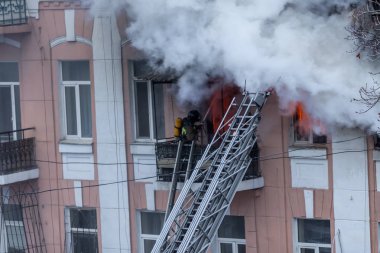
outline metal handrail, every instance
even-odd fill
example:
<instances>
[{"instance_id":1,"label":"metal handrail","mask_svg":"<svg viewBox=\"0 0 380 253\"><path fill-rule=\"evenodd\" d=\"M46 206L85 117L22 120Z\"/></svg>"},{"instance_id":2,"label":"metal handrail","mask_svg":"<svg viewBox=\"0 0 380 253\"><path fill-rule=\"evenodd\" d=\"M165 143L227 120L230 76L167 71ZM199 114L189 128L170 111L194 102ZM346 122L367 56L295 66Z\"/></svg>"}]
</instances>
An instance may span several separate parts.
<instances>
[{"instance_id":1,"label":"metal handrail","mask_svg":"<svg viewBox=\"0 0 380 253\"><path fill-rule=\"evenodd\" d=\"M16 130L0 132L0 138L1 136L6 136L7 134L8 138L8 141L13 141L13 135L14 133L18 133L21 132L21 136L22 138L20 139L25 139L25 132L28 131L35 130L35 127L31 127L27 128L21 129L16 129ZM1 141L1 137L0 139L0 143Z\"/></svg>"}]
</instances>

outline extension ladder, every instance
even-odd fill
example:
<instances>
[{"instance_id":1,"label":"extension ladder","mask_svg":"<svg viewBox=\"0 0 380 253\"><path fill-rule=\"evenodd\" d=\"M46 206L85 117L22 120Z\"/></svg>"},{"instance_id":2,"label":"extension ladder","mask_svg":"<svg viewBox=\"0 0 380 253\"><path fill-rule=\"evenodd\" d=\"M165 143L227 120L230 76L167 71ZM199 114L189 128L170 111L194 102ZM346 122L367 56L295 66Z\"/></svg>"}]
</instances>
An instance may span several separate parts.
<instances>
[{"instance_id":1,"label":"extension ladder","mask_svg":"<svg viewBox=\"0 0 380 253\"><path fill-rule=\"evenodd\" d=\"M153 249L151 253L185 253L202 253L207 250L220 225L242 179L252 159L249 154L256 141L256 131L261 117L260 112L270 93L266 92L250 93L245 92L240 102L237 98L233 99L211 142L207 147L202 157L197 163L189 179L185 183L172 210L167 218ZM196 190L194 183L201 181L201 185Z\"/></svg>"}]
</instances>

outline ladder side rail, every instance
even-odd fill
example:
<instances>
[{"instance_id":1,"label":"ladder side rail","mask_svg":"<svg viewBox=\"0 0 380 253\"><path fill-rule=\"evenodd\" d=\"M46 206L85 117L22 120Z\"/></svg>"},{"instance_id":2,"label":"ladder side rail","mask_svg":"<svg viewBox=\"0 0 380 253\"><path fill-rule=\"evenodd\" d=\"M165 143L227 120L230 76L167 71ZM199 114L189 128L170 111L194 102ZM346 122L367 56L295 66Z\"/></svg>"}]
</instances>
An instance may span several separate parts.
<instances>
[{"instance_id":1,"label":"ladder side rail","mask_svg":"<svg viewBox=\"0 0 380 253\"><path fill-rule=\"evenodd\" d=\"M185 252L188 245L203 214L207 207L209 200L216 189L219 178L224 166L225 161L229 151L239 135L234 135L231 141L228 145L226 152L223 156L212 181L211 182L209 187L193 219L193 221L187 231L179 247L177 252L180 253ZM230 132L237 120L236 116L239 115L243 107L247 107L244 113L245 115L250 108L253 102L253 98L250 99L249 106L243 106L245 101L248 96L247 94L243 99L243 100L239 107L238 113L235 114L233 123L227 131ZM243 120L239 120L237 130L241 125ZM226 135L226 140L229 136L231 135Z\"/></svg>"},{"instance_id":2,"label":"ladder side rail","mask_svg":"<svg viewBox=\"0 0 380 253\"><path fill-rule=\"evenodd\" d=\"M214 220L214 222L211 222L211 226L208 231L210 235L214 238L216 234L217 229L219 228L228 209L233 199L233 197L236 193L236 190L239 184L243 178L246 171L249 165L249 162L253 159L249 159L244 167L245 168L239 171L241 172L237 174L235 180L233 180L233 184L230 186L226 197L224 197L230 201L227 203L225 208L219 208L219 212ZM207 250L212 241L212 240L208 242L205 243L203 239L203 242L199 242L197 247L194 252L202 252L202 249ZM244 161L243 160L240 164L244 163Z\"/></svg>"},{"instance_id":3,"label":"ladder side rail","mask_svg":"<svg viewBox=\"0 0 380 253\"><path fill-rule=\"evenodd\" d=\"M244 167L246 168L243 170L241 170L241 173L237 175L238 179L234 181L233 185L230 188L230 190L227 197L230 199L230 203L229 204L231 203L237 191L236 190L239 184L243 178L246 171L248 169L249 163L247 163ZM214 223L209 232L211 234L215 237L217 230L220 226L223 220L224 215L225 216L228 209L227 207L226 209L218 214L217 220L218 221ZM211 240L205 249L207 250L207 249L212 241L213 240ZM250 162L253 159L249 159ZM201 252L203 251L198 251Z\"/></svg>"},{"instance_id":4,"label":"ladder side rail","mask_svg":"<svg viewBox=\"0 0 380 253\"><path fill-rule=\"evenodd\" d=\"M181 162L180 161L182 150L184 142L183 140L180 140L178 144L176 158L172 177L171 188L169 192L168 201L165 216L165 221L166 221L171 210L172 209L175 197L176 187L177 189L178 174L177 176Z\"/></svg>"},{"instance_id":5,"label":"ladder side rail","mask_svg":"<svg viewBox=\"0 0 380 253\"><path fill-rule=\"evenodd\" d=\"M250 163L248 162L252 160L251 157L245 165L243 170L239 170L241 171L240 175L238 172L237 176L241 176L238 179L233 181L234 186L230 188L230 192L229 196L231 194L230 200L231 202L236 192L236 189L238 185L244 176L245 173ZM211 231L211 235L215 236L216 229L220 226L221 223L227 209L225 209L225 211L221 214L219 219L218 220L219 224L216 224L214 221L215 227L214 231ZM257 117L259 116L257 112L260 111L261 107L258 107L255 114L254 115L255 121L254 119L252 129L256 130L257 126L256 121L257 123L261 120ZM198 244L198 248L193 252L200 252L207 249L211 241L210 242L200 249L199 250L199 245L203 245L202 244ZM247 149L247 151L251 149L252 149L257 140L256 136L253 141L247 146L251 147ZM264 100L263 104L264 104L268 93L264 93ZM245 153L245 157L248 156L249 152ZM244 161L242 161L238 164L240 164L244 163ZM253 140L250 138L248 138L248 140ZM248 131L251 132L252 134L252 131ZM224 202L219 202L222 203Z\"/></svg>"},{"instance_id":6,"label":"ladder side rail","mask_svg":"<svg viewBox=\"0 0 380 253\"><path fill-rule=\"evenodd\" d=\"M256 141L256 137L252 140L254 133L253 129L255 129L256 125L254 121L251 121L252 125L248 128L246 135L249 134L248 138L243 138L247 140L242 143L243 150L239 154L235 154L231 160L233 162L238 162L238 165L231 165L232 172L234 167L241 167L241 163L242 165L246 159L241 159L241 157L247 157L250 151L253 147ZM243 175L243 177L239 177L238 180L232 178L233 175L226 178L231 180L222 179L219 183L219 187L225 188L228 186L229 191L233 190L236 191L235 187L231 187L227 185L232 181L236 186L236 188L244 176L244 175L249 165L248 161L245 166L234 174L238 177L239 173ZM224 198L219 204L219 211L222 211L223 202L227 201L227 207L233 199L226 199L226 196L220 196ZM207 218L203 218L206 223L206 227L212 220L212 224L216 220L211 218L214 215L210 214L210 219L207 223ZM198 252L199 248L204 242L203 238L200 243L199 241L195 252ZM222 193L223 190L219 189L220 192ZM252 159L247 160L251 161ZM228 172L227 170L227 174L229 174ZM258 116L257 114L254 115Z\"/></svg>"},{"instance_id":7,"label":"ladder side rail","mask_svg":"<svg viewBox=\"0 0 380 253\"><path fill-rule=\"evenodd\" d=\"M235 97L234 99L231 103L228 111L227 112L224 116L223 120L225 121L230 109L232 108L232 106L234 103ZM235 114L227 120L227 122L231 121L236 122L236 115L238 115L239 114ZM200 191L198 191L196 196L194 197L193 201L195 202L199 199L199 195ZM200 189L203 189L206 185L206 180L204 180ZM218 159L215 159L215 156L214 159L210 167L215 166L214 163L218 161ZM240 104L244 104L248 97L250 96L246 95L243 99L243 102ZM195 206L191 206L188 211L186 212L191 213L193 210ZM206 176L206 178L211 174L213 173L212 170L207 170L208 172ZM179 230L183 229L183 226L186 225L187 221L183 221L182 224L183 225ZM222 151L223 146L222 146L217 149L217 153L219 153L221 149ZM243 106L240 105L238 111L238 112L242 110ZM176 237L181 236L178 234L173 235ZM222 125L224 124L220 124L219 129L220 130ZM176 238L174 238L174 243L176 240ZM215 135L214 138L215 140L215 137L218 135ZM229 137L229 135L225 135L228 137ZM230 124L233 125L233 124L234 123ZM211 176L214 177L214 176L215 175Z\"/></svg>"},{"instance_id":8,"label":"ladder side rail","mask_svg":"<svg viewBox=\"0 0 380 253\"><path fill-rule=\"evenodd\" d=\"M169 215L160 233L152 250L152 253L160 253L161 248L164 242L165 241L171 227L172 227L173 223L177 216L177 214L186 198L195 178L197 175L200 168L203 163L206 156L204 154L201 159L198 161L196 166L194 170L189 179L185 183L177 199L176 203L175 203L172 211ZM206 151L205 154L207 154L210 148L210 144L206 147Z\"/></svg>"},{"instance_id":9,"label":"ladder side rail","mask_svg":"<svg viewBox=\"0 0 380 253\"><path fill-rule=\"evenodd\" d=\"M173 223L176 218L182 209L181 207L184 201L188 195L189 190L191 190L191 186L194 181L196 173L193 173L187 183L185 183L184 187L181 192L180 196L178 198L174 208L178 212L172 212L167 219L171 222L166 222L154 247L152 252L159 252L156 250L160 250L162 246L161 246ZM210 147L216 144L216 140L219 138L217 133L213 138L213 140L210 145L208 145L204 154L197 164L194 171L199 172L199 168L206 164L205 159L209 153ZM231 108L236 100L235 97L229 107L226 114L224 115L222 123L224 122ZM244 98L248 98L247 97L247 93L243 99L243 102L240 104L239 109L243 108L244 102ZM218 127L218 133L220 133L222 124ZM223 133L226 140L227 133ZM213 160L217 159L217 155L215 155ZM219 149L216 153L218 153L223 149ZM233 121L236 121L236 117L235 117ZM235 114L235 116L238 115L239 114ZM231 128L228 129L231 130ZM182 213L183 216L183 211Z\"/></svg>"},{"instance_id":10,"label":"ladder side rail","mask_svg":"<svg viewBox=\"0 0 380 253\"><path fill-rule=\"evenodd\" d=\"M186 171L185 177L185 181L189 179L191 171L192 167L193 159L193 155L195 147L195 140L193 140L191 144L190 152L187 166Z\"/></svg>"},{"instance_id":11,"label":"ladder side rail","mask_svg":"<svg viewBox=\"0 0 380 253\"><path fill-rule=\"evenodd\" d=\"M219 183L218 187L220 192L224 191L224 189L228 188L228 192L234 191L236 192L236 188L244 176L245 173L249 165L249 163L252 159L251 158L247 159L240 159L243 157L247 157L250 151L254 144L254 142L250 143L246 143L248 146L244 148L245 152L246 153L241 153L241 156L236 156L235 160L236 164L232 166L236 168L240 168L242 167L244 169L239 169L240 173L236 173L235 179L234 179L230 177L229 183L227 180L223 182L219 182ZM232 198L230 198L228 193L227 192L227 196L223 196L223 200L219 202L219 203L216 208L216 210L222 211L222 205L226 205L227 208L228 207L232 201ZM219 221L217 216L214 220L209 219L208 221L205 219L206 226L208 226L210 222L215 224L215 221ZM200 246L204 243L204 240L200 240L202 241L198 242L198 247L195 249L198 250ZM244 175L243 176L243 177L239 177L240 174ZM211 230L210 234L211 236L213 232ZM247 165L243 166L241 166L245 163ZM224 202L228 203L224 204ZM230 183L231 185L228 184Z\"/></svg>"},{"instance_id":12,"label":"ladder side rail","mask_svg":"<svg viewBox=\"0 0 380 253\"><path fill-rule=\"evenodd\" d=\"M185 183L175 204L173 208L174 211L171 212L168 217L152 250L152 253L160 253L161 248L166 239L171 227L172 227L173 223L177 216L177 214L182 205L186 198L193 183L195 178L197 177L198 173L202 167L203 164L205 164L206 158L210 150L212 145L215 144L215 140L217 139L215 134L212 141L206 148L205 152L197 163L195 168L189 179ZM234 98L228 109L229 112L235 100ZM218 154L218 150L216 150L214 157ZM223 119L225 120L227 113ZM219 128L218 130L220 130L220 126Z\"/></svg>"}]
</instances>

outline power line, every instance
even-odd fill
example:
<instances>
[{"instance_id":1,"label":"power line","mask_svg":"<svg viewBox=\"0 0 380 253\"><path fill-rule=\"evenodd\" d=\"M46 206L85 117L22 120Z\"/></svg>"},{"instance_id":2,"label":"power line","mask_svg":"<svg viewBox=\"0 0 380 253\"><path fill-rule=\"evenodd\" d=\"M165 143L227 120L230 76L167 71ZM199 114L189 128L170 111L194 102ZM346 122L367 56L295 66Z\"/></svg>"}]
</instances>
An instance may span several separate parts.
<instances>
[{"instance_id":1,"label":"power line","mask_svg":"<svg viewBox=\"0 0 380 253\"><path fill-rule=\"evenodd\" d=\"M31 192L16 194L8 196L6 197L15 196L25 195L32 194L41 194L49 192L65 190L76 189L81 189L88 188L105 186L110 185L122 183L140 181L148 179L157 178L157 175L153 176L151 176L139 178L129 179L105 183L91 184L91 185L76 187L63 187L44 190L39 191ZM304 156L281 156L273 158L261 159L259 155L259 157L253 157L253 159L258 158L259 158L259 161L263 161L281 159L289 159L291 158L296 159L300 159L300 158L304 159L317 158L321 157L334 155L348 153L353 153L366 152L376 150L374 149L364 149L360 150L348 150L329 153L323 154L324 155ZM180 174L184 172L179 172L177 173L173 173L161 174L161 176L172 176L175 174ZM194 171L194 168L193 170L190 171Z\"/></svg>"}]
</instances>

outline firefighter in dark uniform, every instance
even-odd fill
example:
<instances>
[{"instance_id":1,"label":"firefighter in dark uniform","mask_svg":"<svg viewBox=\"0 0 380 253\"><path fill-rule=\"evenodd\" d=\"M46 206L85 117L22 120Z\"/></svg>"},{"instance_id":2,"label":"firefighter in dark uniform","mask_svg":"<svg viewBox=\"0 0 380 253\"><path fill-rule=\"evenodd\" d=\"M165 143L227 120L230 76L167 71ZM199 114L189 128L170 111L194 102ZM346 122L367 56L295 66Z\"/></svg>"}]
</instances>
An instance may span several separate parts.
<instances>
[{"instance_id":1,"label":"firefighter in dark uniform","mask_svg":"<svg viewBox=\"0 0 380 253\"><path fill-rule=\"evenodd\" d=\"M200 124L201 118L200 113L196 110L191 110L185 118L181 119L182 118L177 118L176 120L174 132L174 136L180 138L181 138L186 141L192 141L196 139L198 134L198 132L201 126L201 122Z\"/></svg>"}]
</instances>

